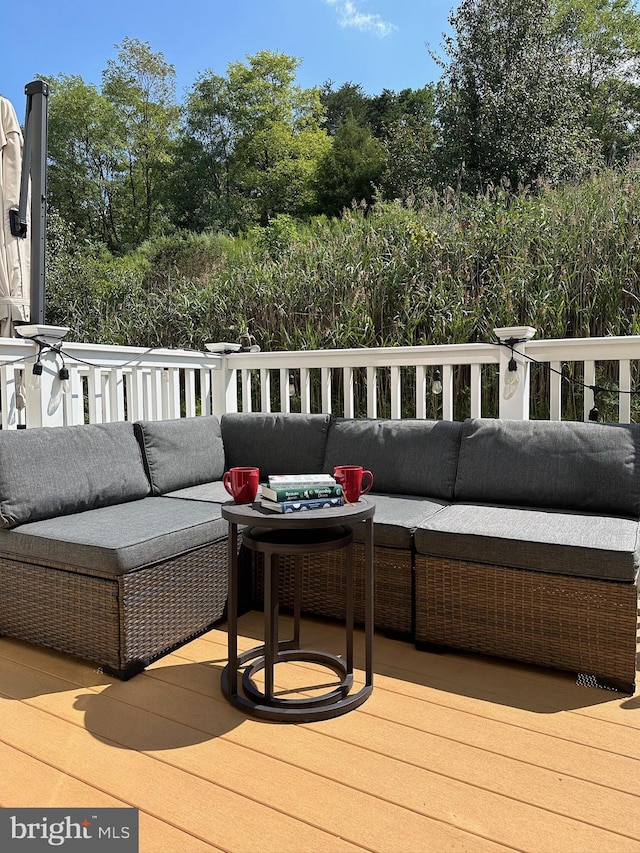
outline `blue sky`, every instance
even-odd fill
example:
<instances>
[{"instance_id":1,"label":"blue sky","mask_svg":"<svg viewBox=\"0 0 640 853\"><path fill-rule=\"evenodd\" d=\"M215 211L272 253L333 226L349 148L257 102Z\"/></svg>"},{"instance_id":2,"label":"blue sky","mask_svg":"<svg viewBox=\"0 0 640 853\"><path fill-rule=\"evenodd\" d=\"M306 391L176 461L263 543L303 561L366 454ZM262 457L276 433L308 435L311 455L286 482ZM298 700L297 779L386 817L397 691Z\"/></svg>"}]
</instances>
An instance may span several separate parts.
<instances>
[{"instance_id":1,"label":"blue sky","mask_svg":"<svg viewBox=\"0 0 640 853\"><path fill-rule=\"evenodd\" d=\"M177 99L181 100L200 72L210 69L224 75L230 62L244 61L246 56L264 50L283 52L303 60L296 81L305 88L331 80L338 86L345 82L360 83L367 94L374 95L385 89L418 88L439 78L440 70L430 57L426 44L438 50L447 27L449 12L459 4L454 0L243 0L112 0L98 3L93 0L30 0L22 4L14 4L9 14L14 23L0 29L0 93L12 102L21 120L24 114L24 84L43 75L74 74L99 87L108 60L117 58L116 46L127 36L150 44L153 52L161 52L177 73Z\"/></svg>"}]
</instances>

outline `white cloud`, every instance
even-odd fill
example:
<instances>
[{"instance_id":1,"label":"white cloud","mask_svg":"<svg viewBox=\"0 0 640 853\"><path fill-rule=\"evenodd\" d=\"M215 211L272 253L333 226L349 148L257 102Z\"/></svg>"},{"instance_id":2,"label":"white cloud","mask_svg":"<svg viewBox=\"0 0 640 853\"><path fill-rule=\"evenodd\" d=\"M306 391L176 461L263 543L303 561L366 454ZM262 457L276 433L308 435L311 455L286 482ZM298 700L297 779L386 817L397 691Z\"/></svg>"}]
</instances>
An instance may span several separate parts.
<instances>
[{"instance_id":1,"label":"white cloud","mask_svg":"<svg viewBox=\"0 0 640 853\"><path fill-rule=\"evenodd\" d=\"M324 0L327 4L335 7L337 12L338 20L339 25L343 27L354 27L359 30L365 32L371 32L380 37L386 37L397 29L395 25L382 19L379 14L371 13L366 13L359 10L354 0Z\"/></svg>"}]
</instances>

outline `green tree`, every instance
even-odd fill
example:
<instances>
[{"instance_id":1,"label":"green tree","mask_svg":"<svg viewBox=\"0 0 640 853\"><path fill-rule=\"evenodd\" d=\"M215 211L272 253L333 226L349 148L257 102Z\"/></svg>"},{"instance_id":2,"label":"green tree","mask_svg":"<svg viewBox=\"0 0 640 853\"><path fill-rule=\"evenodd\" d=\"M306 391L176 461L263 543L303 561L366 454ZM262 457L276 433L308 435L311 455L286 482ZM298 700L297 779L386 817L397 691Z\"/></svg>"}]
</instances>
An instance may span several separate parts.
<instances>
[{"instance_id":1,"label":"green tree","mask_svg":"<svg viewBox=\"0 0 640 853\"><path fill-rule=\"evenodd\" d=\"M115 206L114 193L123 171L124 163L121 157L122 142L117 132L117 116L112 104L93 86L87 85L80 77L61 75L50 81L50 97L48 131L48 193L50 204L56 209L67 226L79 239L88 238L100 240L113 250L120 244L119 213Z\"/></svg>"},{"instance_id":2,"label":"green tree","mask_svg":"<svg viewBox=\"0 0 640 853\"><path fill-rule=\"evenodd\" d=\"M126 160L126 181L119 187L124 239L130 245L137 245L161 228L164 217L161 205L165 194L166 181L171 163L171 151L179 117L179 109L175 102L175 69L164 60L162 53L152 53L149 43L143 43L136 39L125 38L119 47L118 60L109 60L103 75L103 94L113 106L117 116L116 129L123 142L123 155Z\"/></svg>"},{"instance_id":3,"label":"green tree","mask_svg":"<svg viewBox=\"0 0 640 853\"><path fill-rule=\"evenodd\" d=\"M578 75L566 50L566 44L554 27L549 0L464 0L450 18L454 34L445 38L445 49L450 61L445 64L438 115L442 136L440 144L442 179L447 183L457 183L469 191L483 191L489 184L528 185L541 178L552 183L581 174L592 162L592 137L584 122Z\"/></svg>"},{"instance_id":4,"label":"green tree","mask_svg":"<svg viewBox=\"0 0 640 853\"><path fill-rule=\"evenodd\" d=\"M435 121L435 86L429 85L418 90L406 89L396 94L385 89L379 98L372 100L379 120L374 126L374 134L382 141L386 154L386 163L380 184L383 195L387 198L404 200L420 198L431 185L434 177Z\"/></svg>"},{"instance_id":5,"label":"green tree","mask_svg":"<svg viewBox=\"0 0 640 853\"><path fill-rule=\"evenodd\" d=\"M585 120L600 142L602 152L607 161L612 162L628 157L636 146L636 138L640 115L640 89L638 83L640 68L640 17L632 0L554 0L553 7L555 21L559 33L566 41L579 80L585 107Z\"/></svg>"},{"instance_id":6,"label":"green tree","mask_svg":"<svg viewBox=\"0 0 640 853\"><path fill-rule=\"evenodd\" d=\"M317 89L303 89L294 83L299 60L284 54L263 51L248 57L247 63L231 63L224 78L208 72L201 76L188 96L180 138L174 184L181 182L185 188L193 188L193 196L183 193L180 214L185 225L200 227L224 227L234 230L256 224L266 225L276 215L306 216L315 206L315 180L319 163L332 144L323 125L324 114Z\"/></svg>"},{"instance_id":7,"label":"green tree","mask_svg":"<svg viewBox=\"0 0 640 853\"><path fill-rule=\"evenodd\" d=\"M303 89L295 84L295 75L301 60L284 54L262 51L248 58L248 63L231 63L228 68L228 82L232 119L235 133L234 152L235 165L241 175L240 179L243 195L254 210L254 220L265 226L275 214L304 215L314 206L314 183L319 162L330 147L330 140L322 125L324 114L317 89Z\"/></svg>"},{"instance_id":8,"label":"green tree","mask_svg":"<svg viewBox=\"0 0 640 853\"><path fill-rule=\"evenodd\" d=\"M358 125L355 119L350 114L337 130L331 149L324 157L318 173L318 201L321 212L331 215L338 215L345 207L349 207L352 203L369 205L373 201L377 183L380 179L385 165L385 151L379 140L373 138L369 130Z\"/></svg>"},{"instance_id":9,"label":"green tree","mask_svg":"<svg viewBox=\"0 0 640 853\"><path fill-rule=\"evenodd\" d=\"M241 224L240 176L234 156L236 133L228 83L227 79L211 72L201 74L187 95L180 132L175 148L174 165L169 185L174 221L181 227L198 231L211 228L233 231Z\"/></svg>"},{"instance_id":10,"label":"green tree","mask_svg":"<svg viewBox=\"0 0 640 853\"><path fill-rule=\"evenodd\" d=\"M364 92L362 85L347 81L336 90L332 81L326 81L322 87L320 98L326 113L326 127L331 137L335 135L340 126L350 114L361 127L369 127L371 116L370 111L371 101Z\"/></svg>"}]
</instances>

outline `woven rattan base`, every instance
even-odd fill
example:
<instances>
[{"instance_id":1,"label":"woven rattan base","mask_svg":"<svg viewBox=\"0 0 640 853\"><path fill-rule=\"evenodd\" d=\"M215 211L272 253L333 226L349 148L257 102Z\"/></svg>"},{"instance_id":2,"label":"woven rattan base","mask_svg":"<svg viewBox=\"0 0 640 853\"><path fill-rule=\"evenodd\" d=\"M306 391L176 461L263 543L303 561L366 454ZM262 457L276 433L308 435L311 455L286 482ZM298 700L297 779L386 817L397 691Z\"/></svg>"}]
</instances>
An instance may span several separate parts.
<instances>
[{"instance_id":1,"label":"woven rattan base","mask_svg":"<svg viewBox=\"0 0 640 853\"><path fill-rule=\"evenodd\" d=\"M412 635L412 556L409 550L393 549L376 546L374 550L374 620L376 628L408 637ZM302 608L304 613L344 620L345 614L345 555L341 552L331 552L326 554L306 555L302 556ZM354 606L356 623L362 624L364 617L364 545L354 542ZM281 557L281 604L285 607L292 608L293 570L293 558ZM257 609L263 608L263 582L262 555L255 553L253 573L253 606Z\"/></svg>"},{"instance_id":2,"label":"woven rattan base","mask_svg":"<svg viewBox=\"0 0 640 853\"><path fill-rule=\"evenodd\" d=\"M115 577L97 577L76 572L69 568L37 565L0 558L0 634L28 641L95 662L105 671L121 678L127 678L143 669L146 665L205 631L223 616L227 599L227 539L223 538L169 560Z\"/></svg>"},{"instance_id":3,"label":"woven rattan base","mask_svg":"<svg viewBox=\"0 0 640 853\"><path fill-rule=\"evenodd\" d=\"M416 644L421 647L427 644L464 649L593 676L598 684L631 693L635 690L637 632L637 587L633 585L570 577L422 555L416 555Z\"/></svg>"}]
</instances>

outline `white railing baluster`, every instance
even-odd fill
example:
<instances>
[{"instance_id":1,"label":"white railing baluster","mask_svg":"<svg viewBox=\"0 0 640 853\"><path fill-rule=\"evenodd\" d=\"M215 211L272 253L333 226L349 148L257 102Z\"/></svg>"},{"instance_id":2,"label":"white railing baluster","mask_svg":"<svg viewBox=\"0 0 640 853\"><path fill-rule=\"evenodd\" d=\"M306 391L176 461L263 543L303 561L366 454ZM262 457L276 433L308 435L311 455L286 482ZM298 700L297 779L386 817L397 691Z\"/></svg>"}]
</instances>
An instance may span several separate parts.
<instances>
[{"instance_id":1,"label":"white railing baluster","mask_svg":"<svg viewBox=\"0 0 640 853\"><path fill-rule=\"evenodd\" d=\"M477 364L471 364L470 377L470 416L473 418L478 418L482 416L482 380L481 365Z\"/></svg>"},{"instance_id":2,"label":"white railing baluster","mask_svg":"<svg viewBox=\"0 0 640 853\"><path fill-rule=\"evenodd\" d=\"M261 368L260 373L261 403L261 411L266 413L271 412L271 374L269 369Z\"/></svg>"},{"instance_id":3,"label":"white railing baluster","mask_svg":"<svg viewBox=\"0 0 640 853\"><path fill-rule=\"evenodd\" d=\"M562 417L562 363L559 361L552 361L549 366L550 370L549 374L550 378L550 400L549 409L551 421L560 421Z\"/></svg>"},{"instance_id":4,"label":"white railing baluster","mask_svg":"<svg viewBox=\"0 0 640 853\"><path fill-rule=\"evenodd\" d=\"M207 368L201 368L200 373L201 405L201 410L203 415L211 415L214 411L212 387L212 376L211 371Z\"/></svg>"},{"instance_id":5,"label":"white railing baluster","mask_svg":"<svg viewBox=\"0 0 640 853\"><path fill-rule=\"evenodd\" d=\"M344 417L353 418L355 411L354 388L354 371L352 367L345 367L342 372L343 378L343 411Z\"/></svg>"},{"instance_id":6,"label":"white railing baluster","mask_svg":"<svg viewBox=\"0 0 640 853\"><path fill-rule=\"evenodd\" d=\"M244 369L240 371L241 381L242 412L250 412L253 410L252 397L252 371Z\"/></svg>"},{"instance_id":7,"label":"white railing baluster","mask_svg":"<svg viewBox=\"0 0 640 853\"><path fill-rule=\"evenodd\" d=\"M443 420L454 420L454 377L452 364L444 364L442 371L442 384L443 388L442 397Z\"/></svg>"},{"instance_id":8,"label":"white railing baluster","mask_svg":"<svg viewBox=\"0 0 640 853\"><path fill-rule=\"evenodd\" d=\"M15 395L15 378L12 368L4 366L0 372L0 389L1 411L1 424L3 430L14 427L16 422Z\"/></svg>"},{"instance_id":9,"label":"white railing baluster","mask_svg":"<svg viewBox=\"0 0 640 853\"><path fill-rule=\"evenodd\" d=\"M281 368L279 371L280 403L281 411L287 413L291 412L291 396L289 388L290 384L289 377L289 372L288 368Z\"/></svg>"},{"instance_id":10,"label":"white railing baluster","mask_svg":"<svg viewBox=\"0 0 640 853\"><path fill-rule=\"evenodd\" d=\"M367 365L366 370L367 400L367 418L377 418L377 371L375 366Z\"/></svg>"},{"instance_id":11,"label":"white railing baluster","mask_svg":"<svg viewBox=\"0 0 640 853\"><path fill-rule=\"evenodd\" d=\"M300 370L300 388L301 408L301 412L307 414L311 413L311 377L310 370L303 366Z\"/></svg>"},{"instance_id":12,"label":"white railing baluster","mask_svg":"<svg viewBox=\"0 0 640 853\"><path fill-rule=\"evenodd\" d=\"M586 386L595 385L595 362L591 360L585 360L583 371L583 381ZM587 388L584 389L583 406L584 421L589 420L589 413L596 402L595 395Z\"/></svg>"},{"instance_id":13,"label":"white railing baluster","mask_svg":"<svg viewBox=\"0 0 640 853\"><path fill-rule=\"evenodd\" d=\"M321 398L322 412L329 414L332 412L331 400L332 394L332 373L330 368L326 367L321 367Z\"/></svg>"},{"instance_id":14,"label":"white railing baluster","mask_svg":"<svg viewBox=\"0 0 640 853\"><path fill-rule=\"evenodd\" d=\"M130 402L130 417L132 421L141 420L145 420L144 401L144 381L142 369L136 366L132 370L130 375L131 377L129 387L131 393Z\"/></svg>"},{"instance_id":15,"label":"white railing baluster","mask_svg":"<svg viewBox=\"0 0 640 853\"><path fill-rule=\"evenodd\" d=\"M88 402L88 413L89 423L100 423L98 412L101 414L102 391L100 380L99 368L91 367L87 376Z\"/></svg>"},{"instance_id":16,"label":"white railing baluster","mask_svg":"<svg viewBox=\"0 0 640 853\"><path fill-rule=\"evenodd\" d=\"M115 421L120 421L125 419L125 407L123 377L123 372L121 368L115 368L109 373L110 393L110 420Z\"/></svg>"},{"instance_id":17,"label":"white railing baluster","mask_svg":"<svg viewBox=\"0 0 640 853\"><path fill-rule=\"evenodd\" d=\"M416 406L415 417L419 419L426 419L427 414L426 405L426 400L428 391L427 386L427 374L425 365L416 365L415 386Z\"/></svg>"},{"instance_id":18,"label":"white railing baluster","mask_svg":"<svg viewBox=\"0 0 640 853\"><path fill-rule=\"evenodd\" d=\"M181 403L180 380L180 372L178 368L171 366L168 370L168 402L169 418L176 419L181 417Z\"/></svg>"},{"instance_id":19,"label":"white railing baluster","mask_svg":"<svg viewBox=\"0 0 640 853\"><path fill-rule=\"evenodd\" d=\"M193 368L189 367L184 369L185 397L185 416L189 418L196 416L197 412L195 382L195 372Z\"/></svg>"},{"instance_id":20,"label":"white railing baluster","mask_svg":"<svg viewBox=\"0 0 640 853\"><path fill-rule=\"evenodd\" d=\"M619 363L619 370L618 386L621 392L629 392L631 388L631 364L629 359L622 359ZM621 393L619 396L619 406L618 419L620 423L629 423L631 420L631 397L630 393Z\"/></svg>"},{"instance_id":21,"label":"white railing baluster","mask_svg":"<svg viewBox=\"0 0 640 853\"><path fill-rule=\"evenodd\" d=\"M401 418L402 408L401 377L400 367L397 365L391 365L390 372L390 391L391 395L390 404L390 411L392 420Z\"/></svg>"}]
</instances>

